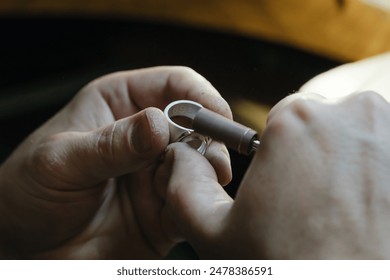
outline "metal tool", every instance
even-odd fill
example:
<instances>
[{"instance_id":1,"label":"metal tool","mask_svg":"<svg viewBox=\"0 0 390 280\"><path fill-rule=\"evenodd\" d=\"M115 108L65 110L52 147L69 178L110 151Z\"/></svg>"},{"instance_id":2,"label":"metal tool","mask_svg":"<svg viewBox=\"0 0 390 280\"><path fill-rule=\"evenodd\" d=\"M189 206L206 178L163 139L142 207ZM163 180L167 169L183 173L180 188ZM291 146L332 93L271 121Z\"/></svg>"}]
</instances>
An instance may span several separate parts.
<instances>
[{"instance_id":1,"label":"metal tool","mask_svg":"<svg viewBox=\"0 0 390 280\"><path fill-rule=\"evenodd\" d=\"M187 100L179 100L169 104L164 111L169 121L171 136L171 142L181 141L186 142L190 138L192 142L196 137L199 140L196 148L203 151L202 154L204 154L204 147L208 145L210 139L203 136L205 136L224 143L228 147L244 155L249 155L257 150L260 142L256 131L205 108L199 103Z\"/></svg>"}]
</instances>

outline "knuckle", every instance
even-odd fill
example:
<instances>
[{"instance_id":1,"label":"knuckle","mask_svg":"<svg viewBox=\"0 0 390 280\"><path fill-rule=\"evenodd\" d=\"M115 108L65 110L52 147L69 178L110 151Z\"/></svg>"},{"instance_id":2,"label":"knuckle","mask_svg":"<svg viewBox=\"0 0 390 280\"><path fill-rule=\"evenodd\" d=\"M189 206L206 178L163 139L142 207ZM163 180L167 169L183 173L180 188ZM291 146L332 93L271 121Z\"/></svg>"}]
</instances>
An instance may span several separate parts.
<instances>
[{"instance_id":1,"label":"knuckle","mask_svg":"<svg viewBox=\"0 0 390 280\"><path fill-rule=\"evenodd\" d=\"M313 121L316 117L315 109L313 105L314 105L314 102L310 100L304 100L300 99L302 100L297 100L292 102L290 106L291 106L291 110L294 116L301 120L303 122L307 123Z\"/></svg>"},{"instance_id":2,"label":"knuckle","mask_svg":"<svg viewBox=\"0 0 390 280\"><path fill-rule=\"evenodd\" d=\"M291 102L269 118L267 124L267 130L274 134L277 134L278 136L289 137L292 135L297 133L297 131L301 131L304 126L321 127L320 123L323 118L317 113L318 109L314 101L310 100L300 99Z\"/></svg>"},{"instance_id":3,"label":"knuckle","mask_svg":"<svg viewBox=\"0 0 390 280\"><path fill-rule=\"evenodd\" d=\"M110 95L107 93L113 94L117 94L117 92L113 90L113 84L119 84L121 80L121 79L126 72L127 71L117 71L119 72L115 72L98 77L94 79L88 83L80 90L80 94L83 95L87 96L93 94L105 94Z\"/></svg>"},{"instance_id":4,"label":"knuckle","mask_svg":"<svg viewBox=\"0 0 390 280\"><path fill-rule=\"evenodd\" d=\"M177 83L179 83L185 81L189 79L193 79L195 77L200 76L196 71L189 67L185 66L172 66L166 69L168 76L167 80L167 84L172 87Z\"/></svg>"},{"instance_id":5,"label":"knuckle","mask_svg":"<svg viewBox=\"0 0 390 280\"><path fill-rule=\"evenodd\" d=\"M292 133L295 130L296 122L294 122L292 116L289 111L282 111L284 112L280 112L270 120L267 126L266 130L267 134L271 134L277 136L275 137L280 137L280 136Z\"/></svg>"},{"instance_id":6,"label":"knuckle","mask_svg":"<svg viewBox=\"0 0 390 280\"><path fill-rule=\"evenodd\" d=\"M193 69L189 67L185 66L174 66L176 67L172 68L171 75L172 79L178 81L184 82L193 80L194 81L198 81L205 85L210 86L211 85L209 81L204 77Z\"/></svg>"},{"instance_id":7,"label":"knuckle","mask_svg":"<svg viewBox=\"0 0 390 280\"><path fill-rule=\"evenodd\" d=\"M387 101L379 94L373 91L365 91L356 94L351 97L352 101L352 105L356 106L356 109L358 109L360 118L359 119L361 125L365 125L366 129L372 132L379 128L378 124L382 123L385 120L389 120L388 110L389 105Z\"/></svg>"},{"instance_id":8,"label":"knuckle","mask_svg":"<svg viewBox=\"0 0 390 280\"><path fill-rule=\"evenodd\" d=\"M272 118L282 112L290 111L293 117L297 117L303 121L308 121L316 115L314 106L315 108L316 101L305 97L301 94L293 94L286 97L277 103L270 111L267 119L267 123L271 121Z\"/></svg>"},{"instance_id":9,"label":"knuckle","mask_svg":"<svg viewBox=\"0 0 390 280\"><path fill-rule=\"evenodd\" d=\"M99 131L96 144L98 156L103 162L109 162L115 157L114 148L114 144L117 140L116 133L117 135L116 128L116 122L112 125L114 126L109 126Z\"/></svg>"},{"instance_id":10,"label":"knuckle","mask_svg":"<svg viewBox=\"0 0 390 280\"><path fill-rule=\"evenodd\" d=\"M373 91L364 91L352 95L349 99L349 102L354 106L356 106L363 112L369 113L374 112L379 110L377 109L382 107L386 104L388 104L386 100L379 94Z\"/></svg>"},{"instance_id":11,"label":"knuckle","mask_svg":"<svg viewBox=\"0 0 390 280\"><path fill-rule=\"evenodd\" d=\"M385 99L384 97L377 93L373 91L363 91L365 92L360 92L352 95L346 99L346 103L347 107L351 107L351 106L360 112L362 117L377 117L381 115L384 116L383 114L388 112L389 103Z\"/></svg>"},{"instance_id":12,"label":"knuckle","mask_svg":"<svg viewBox=\"0 0 390 280\"><path fill-rule=\"evenodd\" d=\"M353 98L358 102L360 102L364 104L365 105L378 105L385 102L384 98L381 95L374 91L364 91L358 93L351 98Z\"/></svg>"},{"instance_id":13,"label":"knuckle","mask_svg":"<svg viewBox=\"0 0 390 280\"><path fill-rule=\"evenodd\" d=\"M35 170L38 174L51 174L56 173L61 170L64 166L64 160L56 148L59 139L60 138L56 135L49 137L43 142L33 151L31 156L27 164Z\"/></svg>"},{"instance_id":14,"label":"knuckle","mask_svg":"<svg viewBox=\"0 0 390 280\"><path fill-rule=\"evenodd\" d=\"M195 70L190 67L186 66L173 66L172 70L177 73L179 74L192 76L193 75L199 75Z\"/></svg>"}]
</instances>

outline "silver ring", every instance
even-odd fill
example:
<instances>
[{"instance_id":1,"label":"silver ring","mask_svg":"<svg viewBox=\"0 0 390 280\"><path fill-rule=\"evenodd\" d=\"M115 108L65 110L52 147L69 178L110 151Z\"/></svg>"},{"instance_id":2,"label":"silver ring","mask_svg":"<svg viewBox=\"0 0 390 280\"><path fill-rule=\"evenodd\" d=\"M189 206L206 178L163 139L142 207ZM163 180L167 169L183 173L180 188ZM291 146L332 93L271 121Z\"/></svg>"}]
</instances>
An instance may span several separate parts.
<instances>
[{"instance_id":1,"label":"silver ring","mask_svg":"<svg viewBox=\"0 0 390 280\"><path fill-rule=\"evenodd\" d=\"M199 152L203 155L205 154L209 145L211 141L209 137L202 135L196 132L192 129L192 121L199 109L204 107L199 103L187 100L179 100L171 103L164 109L164 113L168 120L170 133L170 143L177 142L183 142L188 144Z\"/></svg>"}]
</instances>

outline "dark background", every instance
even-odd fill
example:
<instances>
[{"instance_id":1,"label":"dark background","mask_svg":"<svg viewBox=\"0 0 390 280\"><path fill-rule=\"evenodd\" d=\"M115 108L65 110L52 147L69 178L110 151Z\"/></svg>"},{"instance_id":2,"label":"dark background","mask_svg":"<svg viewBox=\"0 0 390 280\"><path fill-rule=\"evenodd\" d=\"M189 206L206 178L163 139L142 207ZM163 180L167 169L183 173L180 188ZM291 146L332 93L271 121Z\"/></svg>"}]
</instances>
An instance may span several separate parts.
<instances>
[{"instance_id":1,"label":"dark background","mask_svg":"<svg viewBox=\"0 0 390 280\"><path fill-rule=\"evenodd\" d=\"M84 85L96 77L114 71L161 65L185 65L193 68L204 76L228 99L235 96L245 97L250 100L271 106L289 93L293 92L313 76L338 65L337 62L292 48L257 39L215 31L184 26L156 23L141 20L85 19L70 17L37 17L27 18L0 18L0 123L1 127L0 156L1 163L17 145L31 132L63 106ZM234 173L234 179L227 190L233 195L251 159L232 153L232 162Z\"/></svg>"}]
</instances>

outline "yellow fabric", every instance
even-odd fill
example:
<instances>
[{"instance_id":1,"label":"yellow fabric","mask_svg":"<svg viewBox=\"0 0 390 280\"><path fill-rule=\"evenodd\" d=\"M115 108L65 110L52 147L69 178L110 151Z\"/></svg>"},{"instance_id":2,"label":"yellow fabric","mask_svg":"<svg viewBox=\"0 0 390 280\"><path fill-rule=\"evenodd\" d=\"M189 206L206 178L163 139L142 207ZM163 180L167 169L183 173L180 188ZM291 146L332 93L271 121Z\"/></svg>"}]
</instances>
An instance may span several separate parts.
<instances>
[{"instance_id":1,"label":"yellow fabric","mask_svg":"<svg viewBox=\"0 0 390 280\"><path fill-rule=\"evenodd\" d=\"M212 0L198 0L194 1L176 0L75 0L1 0L0 5L0 14L41 14L118 17L136 17L160 21L176 22L228 31L290 44L310 51L345 61L353 61L390 50L390 13L386 11L358 0Z\"/></svg>"}]
</instances>

